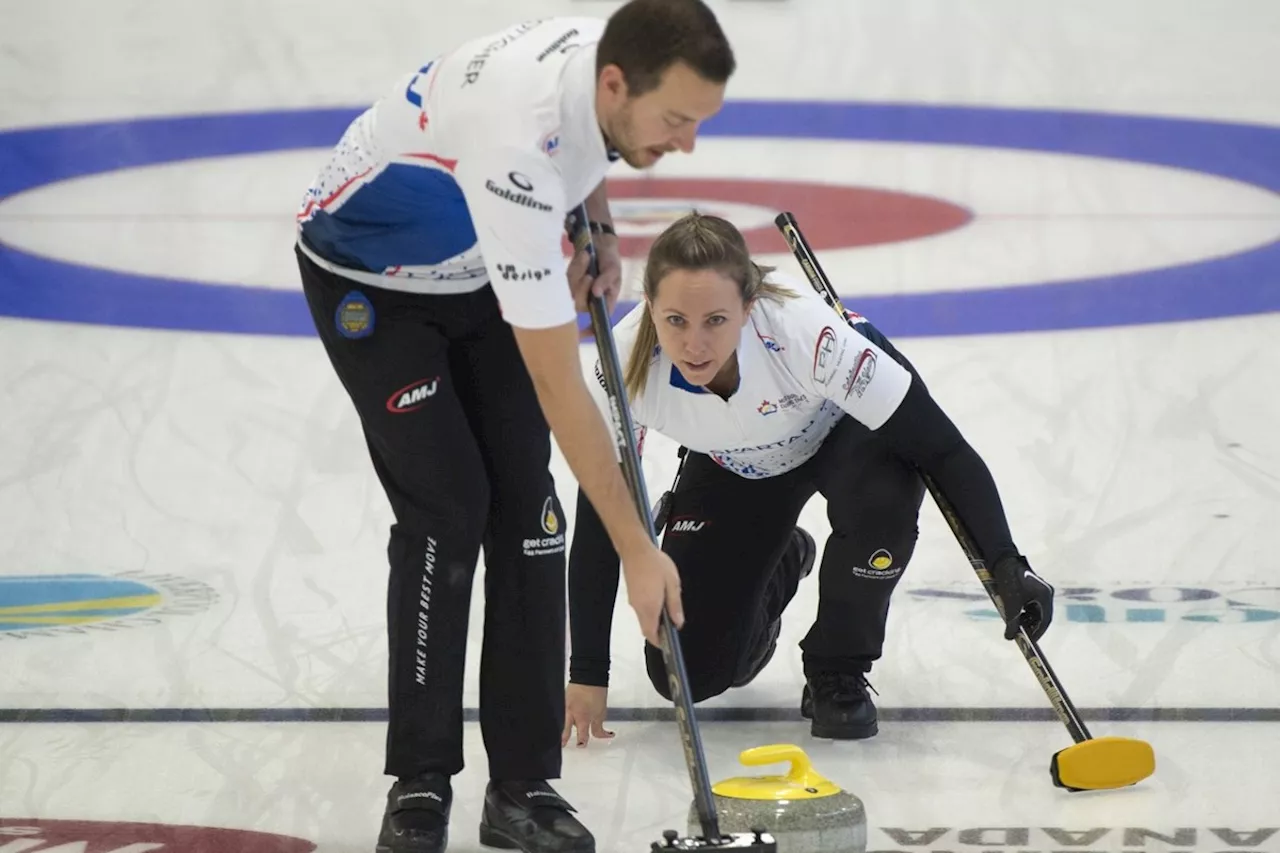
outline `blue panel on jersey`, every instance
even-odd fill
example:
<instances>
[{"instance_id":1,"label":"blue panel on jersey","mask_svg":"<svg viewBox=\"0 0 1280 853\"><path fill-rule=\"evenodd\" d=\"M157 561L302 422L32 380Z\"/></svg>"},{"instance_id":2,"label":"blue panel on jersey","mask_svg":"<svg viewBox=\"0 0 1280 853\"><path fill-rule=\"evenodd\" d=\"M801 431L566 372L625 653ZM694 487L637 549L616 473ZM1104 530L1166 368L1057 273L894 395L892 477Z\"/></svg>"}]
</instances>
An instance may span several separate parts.
<instances>
[{"instance_id":1,"label":"blue panel on jersey","mask_svg":"<svg viewBox=\"0 0 1280 853\"><path fill-rule=\"evenodd\" d=\"M675 365L673 364L671 368L670 377L669 381L671 386L693 393L707 393L705 389L699 386L693 385L686 380Z\"/></svg>"},{"instance_id":2,"label":"blue panel on jersey","mask_svg":"<svg viewBox=\"0 0 1280 853\"><path fill-rule=\"evenodd\" d=\"M893 347L883 333L867 320L863 319L858 322L851 324L851 327L862 336L886 352L893 353Z\"/></svg>"},{"instance_id":3,"label":"blue panel on jersey","mask_svg":"<svg viewBox=\"0 0 1280 853\"><path fill-rule=\"evenodd\" d=\"M475 230L462 192L451 175L439 170L393 163L373 180L358 189L339 208L319 212L301 228L307 242L318 254L342 266L380 273L389 267L427 265L439 263L472 247L476 242Z\"/></svg>"}]
</instances>

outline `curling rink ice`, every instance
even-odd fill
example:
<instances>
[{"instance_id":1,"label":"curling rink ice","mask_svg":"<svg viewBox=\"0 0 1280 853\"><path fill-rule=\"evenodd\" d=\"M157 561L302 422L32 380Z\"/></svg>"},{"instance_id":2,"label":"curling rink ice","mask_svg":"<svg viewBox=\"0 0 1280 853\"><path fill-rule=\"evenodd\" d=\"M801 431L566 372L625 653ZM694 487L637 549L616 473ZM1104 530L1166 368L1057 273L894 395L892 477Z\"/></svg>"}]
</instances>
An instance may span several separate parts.
<instances>
[{"instance_id":1,"label":"curling rink ice","mask_svg":"<svg viewBox=\"0 0 1280 853\"><path fill-rule=\"evenodd\" d=\"M969 0L722 0L713 3L740 60L724 112L709 122L693 156L671 156L647 175L620 168L609 178L633 297L645 240L692 205L733 218L762 260L800 272L770 223L779 210L793 210L846 301L893 338L994 472L1018 544L1057 592L1055 622L1041 645L1094 734L1141 738L1155 746L1156 775L1127 790L1072 794L1051 786L1049 758L1071 742L1014 645L1006 642L951 532L927 497L916 552L894 599L884 657L873 670L881 734L865 742L815 741L799 716L800 641L817 609L813 576L786 612L778 654L757 681L699 706L712 779L743 774L738 751L771 742L802 745L820 771L865 801L869 851L1280 851L1280 72L1280 5L1268 2ZM356 419L309 325L290 250L297 200L346 122L404 72L459 40L536 16L610 13L616 2L192 0L0 0L0 853L372 851L389 780L381 775L385 712L385 537L391 514L369 464ZM639 632L623 595L614 622L610 742L567 748L561 790L605 851L638 853L684 822L692 792L671 710L645 678ZM451 851L475 851L486 766L477 724L467 723L467 769L455 780ZM655 497L675 472L674 444L651 435L644 470ZM483 593L476 584L465 704L474 720ZM801 517L820 544L830 530L820 498ZM576 486L557 454L557 488L571 514Z\"/></svg>"}]
</instances>

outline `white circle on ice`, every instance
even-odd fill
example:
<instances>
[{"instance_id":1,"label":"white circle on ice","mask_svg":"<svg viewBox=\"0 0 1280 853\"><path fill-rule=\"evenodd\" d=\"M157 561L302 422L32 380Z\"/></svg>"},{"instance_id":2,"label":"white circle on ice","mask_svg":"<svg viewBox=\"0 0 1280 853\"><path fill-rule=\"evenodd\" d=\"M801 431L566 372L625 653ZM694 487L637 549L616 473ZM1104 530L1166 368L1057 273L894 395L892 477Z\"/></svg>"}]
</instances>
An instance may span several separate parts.
<instances>
[{"instance_id":1,"label":"white circle on ice","mask_svg":"<svg viewBox=\"0 0 1280 853\"><path fill-rule=\"evenodd\" d=\"M975 218L963 228L904 242L822 251L821 263L843 293L873 295L965 290L1072 280L1164 268L1243 252L1280 239L1280 196L1253 185L1193 171L1122 160L997 148L855 141L712 137L700 142L697 156L665 158L649 173L658 178L700 178L827 183L935 197L971 210ZM291 245L294 239L294 214L329 149L296 150L190 160L109 172L45 185L0 201L0 241L22 251L88 266L210 283L298 289ZM617 198L618 210L636 210L636 231L649 232L678 210L671 199L655 199L648 209ZM737 209L741 224L765 220L774 212L762 207L715 201L715 210ZM645 174L616 163L609 180L645 181ZM791 255L762 255L763 264L793 265ZM679 199L700 206L713 199Z\"/></svg>"}]
</instances>

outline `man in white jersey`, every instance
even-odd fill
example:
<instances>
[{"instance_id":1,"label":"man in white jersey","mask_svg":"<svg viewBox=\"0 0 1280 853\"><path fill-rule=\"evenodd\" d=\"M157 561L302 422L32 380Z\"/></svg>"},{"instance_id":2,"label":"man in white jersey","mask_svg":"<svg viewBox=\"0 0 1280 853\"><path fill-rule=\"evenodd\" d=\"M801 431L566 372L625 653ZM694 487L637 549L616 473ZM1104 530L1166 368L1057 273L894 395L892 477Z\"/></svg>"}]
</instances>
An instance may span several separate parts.
<instances>
[{"instance_id":1,"label":"man in white jersey","mask_svg":"<svg viewBox=\"0 0 1280 853\"><path fill-rule=\"evenodd\" d=\"M995 577L1008 614L1005 635L1011 640L1021 622L1038 638L1051 622L1053 590L1027 564L1014 545L990 471L931 397L909 362L864 318L850 328L808 285L752 263L740 232L722 218L692 214L674 223L654 242L644 274L645 300L617 324L615 335L635 423L679 442L685 454L662 542L679 567L686 624L680 635L695 703L751 681L774 655L783 611L814 564L817 549L811 535L795 526L802 509L817 492L826 498L832 531L821 556L818 617L801 645L806 683L799 703L814 736L843 739L871 738L879 726L864 676L882 653L890 597L913 552L924 487L918 471L929 474L954 506ZM589 503L580 499L569 569L572 652L563 743L577 730L579 744L602 735L607 701L610 619L617 586L617 560ZM668 694L667 672L657 648L646 647L648 674L658 692ZM594 389L599 406L607 405L602 385Z\"/></svg>"},{"instance_id":2,"label":"man in white jersey","mask_svg":"<svg viewBox=\"0 0 1280 853\"><path fill-rule=\"evenodd\" d=\"M699 124L719 110L735 58L712 12L698 0L631 0L605 21L568 17L526 22L436 56L406 76L349 127L303 201L298 217L297 253L304 291L327 354L360 416L369 454L395 514L388 547L389 723L385 772L394 777L377 849L386 853L432 853L446 848L452 777L463 768L462 692L471 582L481 546L485 556L485 629L480 664L480 721L490 766L479 836L484 844L533 851L594 851L594 839L547 781L560 775L565 611L565 526L550 472L550 429L620 552L633 605L646 636L656 639L662 605L681 621L676 567L648 538L617 465L610 435L581 375L577 317L591 291L615 300L620 264L603 181L613 161L648 167L669 151L691 152ZM585 254L566 267L561 248L566 213L585 200L601 263L597 280L587 278Z\"/></svg>"}]
</instances>

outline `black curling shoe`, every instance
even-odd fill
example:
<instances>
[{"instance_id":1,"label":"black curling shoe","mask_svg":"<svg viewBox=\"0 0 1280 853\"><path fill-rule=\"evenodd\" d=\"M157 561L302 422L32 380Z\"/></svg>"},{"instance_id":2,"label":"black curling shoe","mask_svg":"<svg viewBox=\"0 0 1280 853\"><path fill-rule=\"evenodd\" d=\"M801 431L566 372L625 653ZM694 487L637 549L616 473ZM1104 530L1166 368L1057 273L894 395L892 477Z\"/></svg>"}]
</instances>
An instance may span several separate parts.
<instances>
[{"instance_id":1,"label":"black curling shoe","mask_svg":"<svg viewBox=\"0 0 1280 853\"><path fill-rule=\"evenodd\" d=\"M573 816L576 810L543 780L516 781L491 781L487 785L479 836L482 844L489 847L535 853L596 853L595 840L589 831Z\"/></svg>"},{"instance_id":2,"label":"black curling shoe","mask_svg":"<svg viewBox=\"0 0 1280 853\"><path fill-rule=\"evenodd\" d=\"M452 797L449 777L441 773L427 773L410 779L397 781L390 790L376 849L377 853L444 853L448 839L448 823Z\"/></svg>"},{"instance_id":3,"label":"black curling shoe","mask_svg":"<svg viewBox=\"0 0 1280 853\"><path fill-rule=\"evenodd\" d=\"M820 672L808 678L801 697L801 715L812 721L811 733L814 737L845 740L870 738L879 732L876 707L867 692L869 685L863 675L831 672Z\"/></svg>"}]
</instances>

